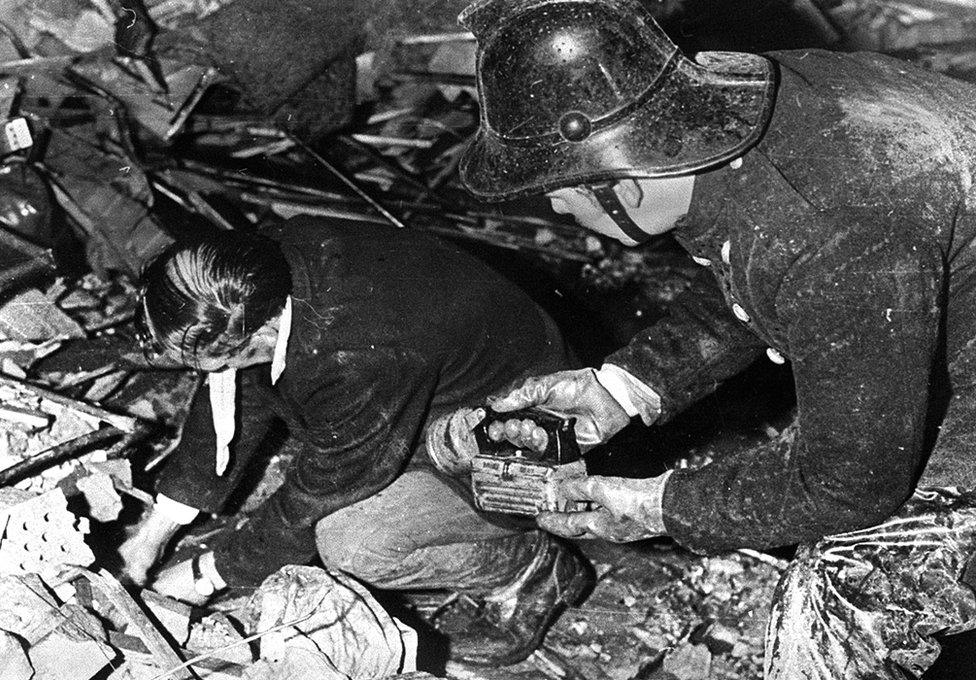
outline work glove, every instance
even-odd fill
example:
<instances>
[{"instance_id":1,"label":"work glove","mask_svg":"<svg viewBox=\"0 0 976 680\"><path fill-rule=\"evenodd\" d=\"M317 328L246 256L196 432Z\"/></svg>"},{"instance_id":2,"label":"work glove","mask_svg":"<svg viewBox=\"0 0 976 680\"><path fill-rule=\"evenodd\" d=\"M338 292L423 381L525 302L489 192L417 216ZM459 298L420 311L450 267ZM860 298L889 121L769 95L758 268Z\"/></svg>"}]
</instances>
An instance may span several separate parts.
<instances>
[{"instance_id":1,"label":"work glove","mask_svg":"<svg viewBox=\"0 0 976 680\"><path fill-rule=\"evenodd\" d=\"M670 472L658 477L646 479L636 479L600 476L564 479L553 482L555 497L567 501L590 502L592 510L568 513L544 512L535 517L540 528L560 536L574 539L599 538L618 543L635 541L666 534L661 506L665 484Z\"/></svg>"},{"instance_id":2,"label":"work glove","mask_svg":"<svg viewBox=\"0 0 976 680\"><path fill-rule=\"evenodd\" d=\"M478 447L472 430L485 416L484 408L462 408L436 419L429 425L426 436L426 446L429 457L438 469L451 476L460 477L470 473L472 457L478 453Z\"/></svg>"},{"instance_id":3,"label":"work glove","mask_svg":"<svg viewBox=\"0 0 976 680\"><path fill-rule=\"evenodd\" d=\"M583 452L605 442L630 423L630 418L620 405L599 382L593 369L586 369L563 371L539 377L530 377L518 388L501 398L489 398L489 404L495 411L506 412L536 407L564 418L576 418L575 432L577 440ZM534 448L533 436L538 440L538 433L533 434L532 428L520 427L522 421L514 420L505 422L506 438L514 444Z\"/></svg>"}]
</instances>

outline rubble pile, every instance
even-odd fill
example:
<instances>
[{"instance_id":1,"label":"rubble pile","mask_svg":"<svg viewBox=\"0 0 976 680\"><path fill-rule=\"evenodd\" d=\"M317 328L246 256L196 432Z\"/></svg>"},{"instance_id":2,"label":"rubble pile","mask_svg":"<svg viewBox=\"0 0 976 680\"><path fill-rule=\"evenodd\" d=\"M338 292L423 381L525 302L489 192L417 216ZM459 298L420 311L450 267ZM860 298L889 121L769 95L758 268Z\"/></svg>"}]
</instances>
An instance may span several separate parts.
<instances>
[{"instance_id":1,"label":"rubble pile","mask_svg":"<svg viewBox=\"0 0 976 680\"><path fill-rule=\"evenodd\" d=\"M290 567L269 578L239 612L194 617L190 607L148 591L133 597L108 571L85 568L93 559L68 542L58 568L49 564L42 575L28 571L0 575L0 588L6 605L0 613L0 676L6 680L111 678L115 680L142 680L168 678L193 678L267 680L315 677L324 680L347 680L351 678L429 678L415 670L416 638L413 631L388 616L368 592L345 576L310 567Z\"/></svg>"},{"instance_id":2,"label":"rubble pile","mask_svg":"<svg viewBox=\"0 0 976 680\"><path fill-rule=\"evenodd\" d=\"M597 567L598 583L583 605L567 610L549 632L542 646L524 662L504 669L476 669L448 663L447 676L461 680L664 680L733 680L762 677L762 657L766 624L773 591L786 562L770 556L743 551L720 558L701 559L662 543L622 546L583 541L582 546Z\"/></svg>"},{"instance_id":3,"label":"rubble pile","mask_svg":"<svg viewBox=\"0 0 976 680\"><path fill-rule=\"evenodd\" d=\"M596 680L628 680L632 678L662 678L686 680L709 678L726 680L761 677L764 634L773 590L785 563L763 555L736 553L722 558L700 559L661 543L635 547L595 545L583 546L593 559L599 576L594 591L581 606L568 610L547 636L543 649L518 666L505 671L516 675L478 675L489 679L506 677L546 678L569 677Z\"/></svg>"},{"instance_id":4,"label":"rubble pile","mask_svg":"<svg viewBox=\"0 0 976 680\"><path fill-rule=\"evenodd\" d=\"M933 70L971 81L976 80L976 21L971 4L962 0L909 0L902 2L886 2L879 0L842 0L826 10L827 14L836 25L840 27L844 36L843 49L879 51L913 61Z\"/></svg>"},{"instance_id":5,"label":"rubble pile","mask_svg":"<svg viewBox=\"0 0 976 680\"><path fill-rule=\"evenodd\" d=\"M286 567L251 596L197 609L120 581L116 551L131 516L152 503L152 473L175 445L201 377L191 371L159 371L148 365L133 339L132 319L139 300L134 282L147 261L173 240L206 229L246 229L299 214L331 215L363 224L422 229L457 241L480 254L503 254L552 277L563 305L622 298L617 342L664 310L700 270L663 239L638 252L606 242L545 209L538 197L490 207L476 203L457 185L456 168L464 144L478 125L473 36L464 32L404 33L377 50L356 54L356 69L329 66L327 77L352 79L337 86L358 94L354 121L329 137L303 136L283 122L293 101L272 117L243 113L229 93L227 73L181 46L178 32L233 7L233 0L0 0L0 379L0 678L57 680L199 678L264 680L434 677L416 669L417 634L387 613L365 588L341 574L312 567ZM516 668L485 670L450 665L437 671L462 680L513 678L563 680L740 679L761 677L764 624L782 561L746 551L706 560L658 543L625 547L584 543L600 575L593 595L559 619L540 650ZM887 51L959 77L976 79L976 14L961 0L794 2L827 33L842 35L841 47ZM712 442L691 452L697 465L739 442ZM685 3L675 0L656 8L665 16L680 14ZM153 40L167 31L167 49L156 52Z\"/></svg>"}]
</instances>

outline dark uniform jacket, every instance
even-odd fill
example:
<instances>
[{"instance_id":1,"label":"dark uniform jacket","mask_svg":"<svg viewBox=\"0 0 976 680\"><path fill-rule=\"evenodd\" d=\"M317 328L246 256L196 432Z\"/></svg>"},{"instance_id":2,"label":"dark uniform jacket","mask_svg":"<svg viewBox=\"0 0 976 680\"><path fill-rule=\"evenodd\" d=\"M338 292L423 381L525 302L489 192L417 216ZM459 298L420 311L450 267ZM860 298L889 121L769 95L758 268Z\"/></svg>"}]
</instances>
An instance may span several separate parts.
<instances>
[{"instance_id":1,"label":"dark uniform jacket","mask_svg":"<svg viewBox=\"0 0 976 680\"><path fill-rule=\"evenodd\" d=\"M293 318L284 374L272 388L266 364L239 373L238 433L231 446L232 468L224 479L214 475L214 436L209 401L204 393L195 402L180 445L157 485L159 491L181 502L209 511L218 511L276 415L282 417L301 445L282 485L240 530L213 540L218 570L230 585L255 585L282 565L307 563L315 554L314 525L319 518L380 491L397 477L416 451L423 450L423 430L429 420L460 407L481 404L487 396L529 375L568 367L564 346L551 319L517 288L460 250L413 231L311 218L292 218L269 234L278 240L293 273Z\"/></svg>"},{"instance_id":2,"label":"dark uniform jacket","mask_svg":"<svg viewBox=\"0 0 976 680\"><path fill-rule=\"evenodd\" d=\"M927 456L923 436L927 415L938 421L945 413L932 389L948 370L953 392L923 483L976 487L976 401L971 393L976 382L976 188L976 88L880 55L793 51L767 54L778 66L780 80L773 115L765 135L739 168L728 166L697 177L690 212L674 232L681 244L716 276L719 291L685 295L669 318L647 330L610 358L662 394L662 423L767 351L790 360L797 392L797 420L779 439L698 470L676 470L667 485L663 505L666 529L680 543L700 551L781 546L873 524L885 518L911 494Z\"/></svg>"}]
</instances>

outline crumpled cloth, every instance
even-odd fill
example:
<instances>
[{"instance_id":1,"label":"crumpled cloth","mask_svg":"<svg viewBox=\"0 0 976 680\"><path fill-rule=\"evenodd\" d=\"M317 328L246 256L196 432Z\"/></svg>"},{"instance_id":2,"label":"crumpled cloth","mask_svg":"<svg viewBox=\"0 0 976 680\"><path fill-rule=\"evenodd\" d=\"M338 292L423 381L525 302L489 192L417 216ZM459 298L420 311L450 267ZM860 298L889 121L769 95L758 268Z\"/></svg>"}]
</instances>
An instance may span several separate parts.
<instances>
[{"instance_id":1,"label":"crumpled cloth","mask_svg":"<svg viewBox=\"0 0 976 680\"><path fill-rule=\"evenodd\" d=\"M970 562L976 553L976 499L947 490L918 491L894 516L882 524L862 530L830 536L813 545L801 548L778 585L767 633L764 677L768 680L903 680L907 674L920 676L936 659L941 649L933 634L956 634L976 628L976 606Z\"/></svg>"},{"instance_id":2,"label":"crumpled cloth","mask_svg":"<svg viewBox=\"0 0 976 680\"><path fill-rule=\"evenodd\" d=\"M285 680L292 677L314 677L326 680L373 680L416 669L416 632L390 616L363 586L344 573L313 567L289 565L269 576L249 600L243 611L250 633L271 631L260 638L260 660L250 672L247 680ZM274 629L287 622L297 622L278 630Z\"/></svg>"}]
</instances>

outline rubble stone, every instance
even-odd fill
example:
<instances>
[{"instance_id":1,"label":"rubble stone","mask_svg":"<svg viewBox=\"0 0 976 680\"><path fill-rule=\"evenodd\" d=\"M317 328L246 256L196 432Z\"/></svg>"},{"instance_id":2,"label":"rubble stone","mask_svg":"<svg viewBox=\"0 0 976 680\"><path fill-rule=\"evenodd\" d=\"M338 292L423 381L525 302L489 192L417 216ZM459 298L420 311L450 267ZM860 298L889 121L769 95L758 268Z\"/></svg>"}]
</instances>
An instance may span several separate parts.
<instances>
[{"instance_id":1,"label":"rubble stone","mask_svg":"<svg viewBox=\"0 0 976 680\"><path fill-rule=\"evenodd\" d=\"M31 680L34 672L29 662L20 639L11 633L0 631L0 678L7 680Z\"/></svg>"}]
</instances>

